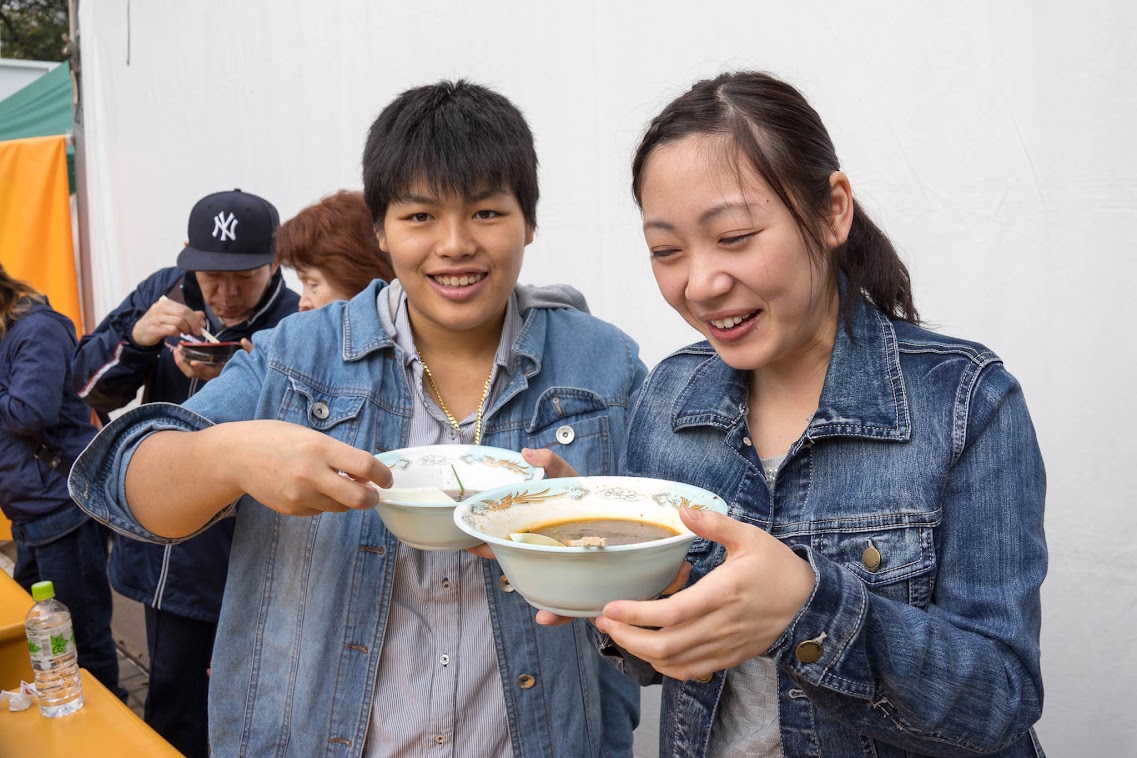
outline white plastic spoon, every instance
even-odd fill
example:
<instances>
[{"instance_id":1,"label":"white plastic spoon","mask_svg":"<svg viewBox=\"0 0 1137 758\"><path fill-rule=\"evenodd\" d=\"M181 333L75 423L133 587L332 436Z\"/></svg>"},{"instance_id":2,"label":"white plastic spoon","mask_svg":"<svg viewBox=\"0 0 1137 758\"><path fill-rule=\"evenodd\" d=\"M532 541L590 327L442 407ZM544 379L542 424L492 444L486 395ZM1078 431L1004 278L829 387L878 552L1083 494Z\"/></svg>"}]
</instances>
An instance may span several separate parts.
<instances>
[{"instance_id":1,"label":"white plastic spoon","mask_svg":"<svg viewBox=\"0 0 1137 758\"><path fill-rule=\"evenodd\" d=\"M457 502L444 491L435 487L413 487L384 489L374 485L383 501L391 501L403 503L433 503L440 504Z\"/></svg>"},{"instance_id":2,"label":"white plastic spoon","mask_svg":"<svg viewBox=\"0 0 1137 758\"><path fill-rule=\"evenodd\" d=\"M551 546L568 547L563 542L539 533L530 533L510 533L509 536L511 540L523 543L536 545Z\"/></svg>"}]
</instances>

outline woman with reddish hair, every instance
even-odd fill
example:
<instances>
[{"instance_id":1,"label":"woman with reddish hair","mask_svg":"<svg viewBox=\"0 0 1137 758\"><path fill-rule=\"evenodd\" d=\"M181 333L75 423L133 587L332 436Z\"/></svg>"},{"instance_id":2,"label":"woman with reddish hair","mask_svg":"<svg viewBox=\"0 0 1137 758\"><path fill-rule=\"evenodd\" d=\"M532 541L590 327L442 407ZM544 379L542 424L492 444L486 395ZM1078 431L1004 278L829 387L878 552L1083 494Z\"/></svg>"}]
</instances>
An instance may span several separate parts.
<instances>
[{"instance_id":1,"label":"woman with reddish hair","mask_svg":"<svg viewBox=\"0 0 1137 758\"><path fill-rule=\"evenodd\" d=\"M295 269L303 288L299 306L300 311L313 310L334 301L350 299L375 278L389 282L395 279L389 256L379 248L369 211L360 192L341 190L300 211L296 216L280 226L275 235L278 263Z\"/></svg>"}]
</instances>

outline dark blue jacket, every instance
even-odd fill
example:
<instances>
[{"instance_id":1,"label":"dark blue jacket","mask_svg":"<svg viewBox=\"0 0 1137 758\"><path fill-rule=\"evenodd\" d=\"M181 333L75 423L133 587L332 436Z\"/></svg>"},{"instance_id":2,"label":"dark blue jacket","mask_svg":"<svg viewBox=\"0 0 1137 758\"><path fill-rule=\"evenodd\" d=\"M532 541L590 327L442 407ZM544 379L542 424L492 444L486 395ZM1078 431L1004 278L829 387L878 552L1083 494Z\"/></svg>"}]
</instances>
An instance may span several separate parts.
<instances>
[{"instance_id":1,"label":"dark blue jacket","mask_svg":"<svg viewBox=\"0 0 1137 758\"><path fill-rule=\"evenodd\" d=\"M172 351L163 344L152 347L137 346L129 338L135 324L162 295L181 301L194 310L206 310L195 275L173 267L160 270L143 281L94 331L80 340L73 362L75 388L87 404L104 414L130 403L143 387L142 402L182 403L205 385L201 380L187 378L175 364ZM190 540L174 545L161 546L128 539L118 539L110 560L109 573L112 585L121 594L154 607L196 620L216 622L224 589L233 530L233 519L225 519ZM298 311L299 296L286 287L279 270L266 287L266 293L248 321L227 328L211 318L209 328L220 340L237 340L276 325L281 319Z\"/></svg>"},{"instance_id":2,"label":"dark blue jacket","mask_svg":"<svg viewBox=\"0 0 1137 758\"><path fill-rule=\"evenodd\" d=\"M52 541L74 530L88 519L70 499L67 488L68 462L53 468L49 465L51 456L59 455L67 461L74 460L97 433L90 419L90 411L71 388L71 358L76 342L74 328L70 320L45 303L35 305L24 315L10 323L6 334L0 341L0 509L13 523L15 532L35 531L28 535L33 543ZM51 452L36 459L32 448L46 443Z\"/></svg>"}]
</instances>

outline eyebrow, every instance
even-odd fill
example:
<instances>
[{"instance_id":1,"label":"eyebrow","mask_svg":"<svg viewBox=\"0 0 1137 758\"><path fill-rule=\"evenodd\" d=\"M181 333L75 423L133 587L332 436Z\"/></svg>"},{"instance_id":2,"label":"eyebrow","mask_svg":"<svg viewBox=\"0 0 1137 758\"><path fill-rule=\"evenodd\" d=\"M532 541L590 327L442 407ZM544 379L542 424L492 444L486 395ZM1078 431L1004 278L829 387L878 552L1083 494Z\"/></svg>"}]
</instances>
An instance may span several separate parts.
<instances>
[{"instance_id":1,"label":"eyebrow","mask_svg":"<svg viewBox=\"0 0 1137 758\"><path fill-rule=\"evenodd\" d=\"M725 213L738 210L753 214L755 209L752 204L742 201L725 201L709 208L699 215L697 222L700 226L704 226ZM656 229L664 231L675 231L675 225L660 219L649 219L644 222L643 227L647 229Z\"/></svg>"}]
</instances>

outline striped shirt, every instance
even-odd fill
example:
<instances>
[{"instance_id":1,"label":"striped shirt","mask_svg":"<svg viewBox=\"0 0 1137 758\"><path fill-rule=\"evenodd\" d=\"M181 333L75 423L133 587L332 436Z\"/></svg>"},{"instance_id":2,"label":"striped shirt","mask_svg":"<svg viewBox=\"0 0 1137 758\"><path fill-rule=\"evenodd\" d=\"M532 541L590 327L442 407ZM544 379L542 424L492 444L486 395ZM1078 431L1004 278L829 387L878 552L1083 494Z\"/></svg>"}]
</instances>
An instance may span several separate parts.
<instances>
[{"instance_id":1,"label":"striped shirt","mask_svg":"<svg viewBox=\"0 0 1137 758\"><path fill-rule=\"evenodd\" d=\"M393 592L379 666L373 710L364 752L365 758L385 758L389 756L512 756L512 749L504 696L484 584L482 560L464 551L422 551L400 544L396 561ZM473 443L476 411L459 422L461 431L455 430L431 394L424 390L422 365L413 342L405 294L401 292L394 320L397 343L406 355L405 369L413 400L408 446ZM508 382L512 348L523 326L514 293L508 302L485 408L489 408ZM379 297L379 308L388 307L385 290Z\"/></svg>"}]
</instances>

